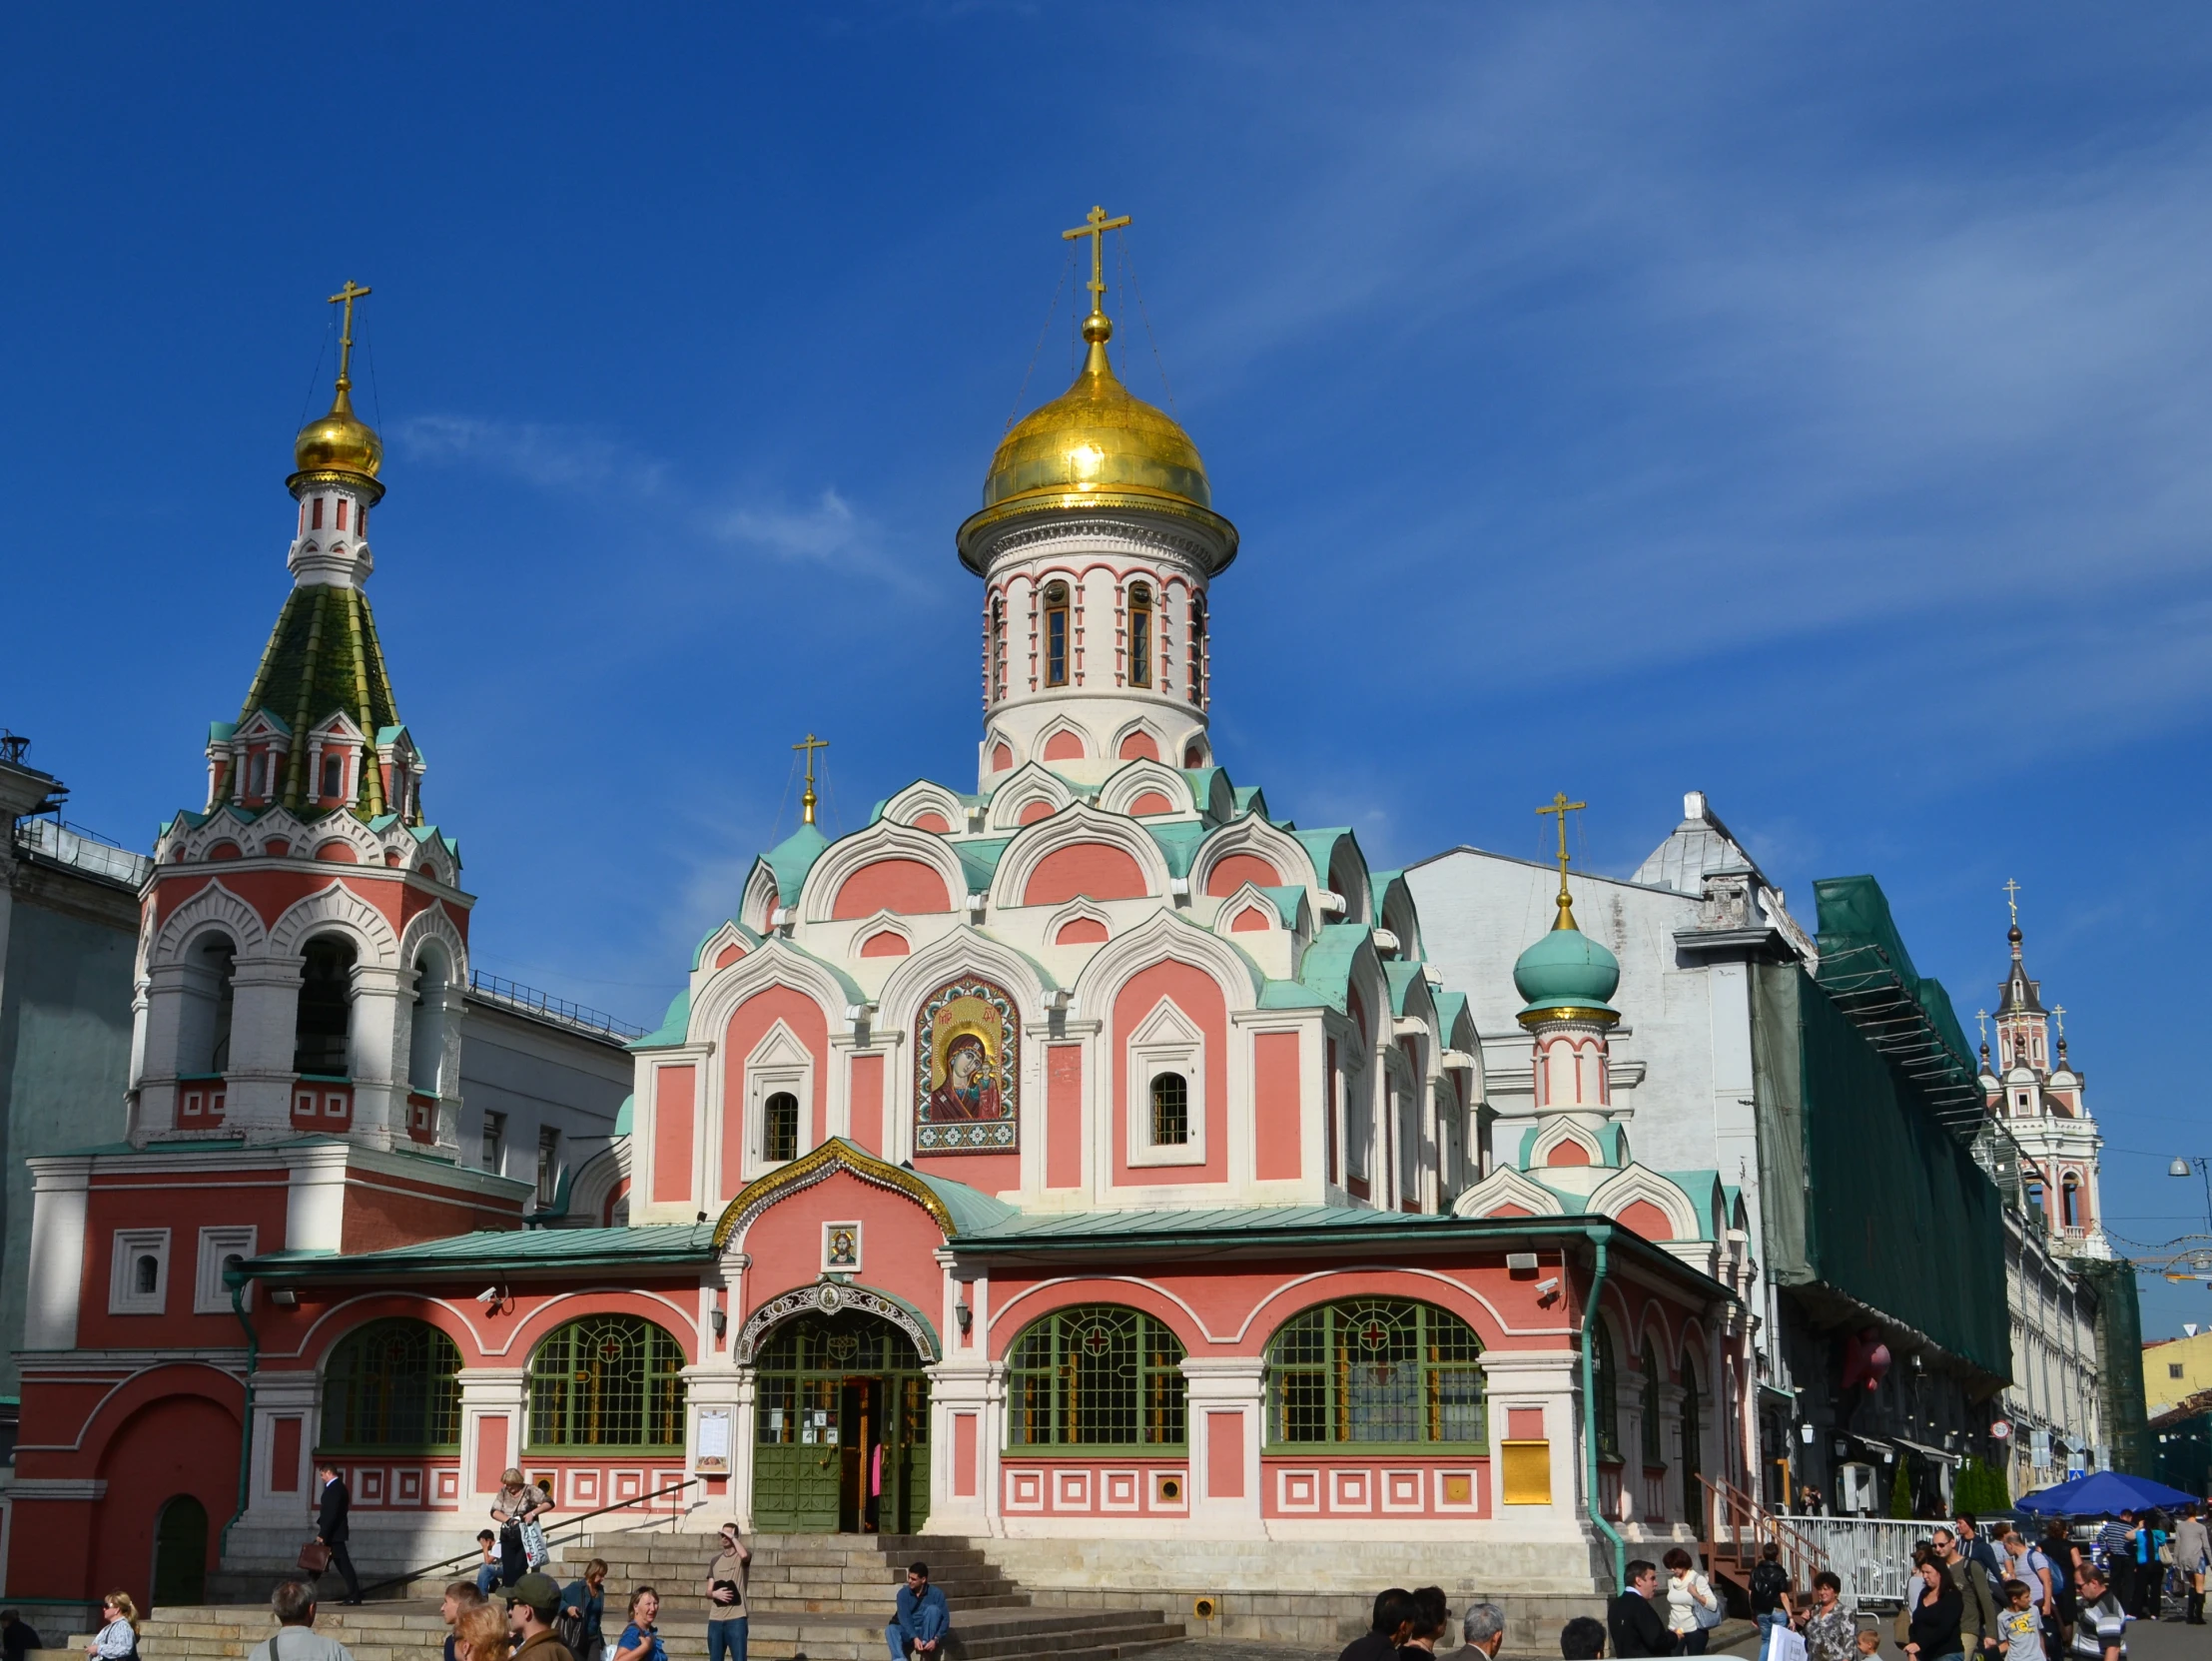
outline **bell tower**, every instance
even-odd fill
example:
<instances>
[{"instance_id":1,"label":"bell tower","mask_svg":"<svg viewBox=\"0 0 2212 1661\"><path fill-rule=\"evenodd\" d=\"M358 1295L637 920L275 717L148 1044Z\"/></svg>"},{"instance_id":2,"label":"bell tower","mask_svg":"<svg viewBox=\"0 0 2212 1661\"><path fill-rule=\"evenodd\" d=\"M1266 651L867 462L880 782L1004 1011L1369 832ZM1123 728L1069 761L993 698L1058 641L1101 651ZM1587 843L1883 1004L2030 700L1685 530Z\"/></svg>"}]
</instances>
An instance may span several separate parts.
<instances>
[{"instance_id":1,"label":"bell tower","mask_svg":"<svg viewBox=\"0 0 2212 1661\"><path fill-rule=\"evenodd\" d=\"M331 410L299 430L288 485L297 507L286 561L293 580L236 720L210 725L204 806L179 813L161 830L142 934L134 1040L131 1134L134 1143L244 1136L249 1143L332 1135L377 1147L452 1152L470 897L460 890L458 846L422 818L423 759L399 714L365 584L373 568L368 518L383 497L381 439L353 410L351 364L356 304L371 292L350 281L330 301L344 307L338 376Z\"/></svg>"},{"instance_id":2,"label":"bell tower","mask_svg":"<svg viewBox=\"0 0 2212 1661\"><path fill-rule=\"evenodd\" d=\"M985 730L979 754L979 790L987 794L1016 768L1032 761L1083 784L1096 784L1129 760L1149 759L1184 768L1208 766L1207 586L1236 555L1236 528L1211 508L1209 482L1196 447L1174 418L1130 394L1113 373L1107 348L1114 326L1104 310L1103 244L1106 233L1131 223L1097 207L1063 238L1091 241L1091 311L1082 324L1086 363L1069 391L1013 425L999 446L985 484L983 506L958 531L959 556L985 581L983 675Z\"/></svg>"}]
</instances>

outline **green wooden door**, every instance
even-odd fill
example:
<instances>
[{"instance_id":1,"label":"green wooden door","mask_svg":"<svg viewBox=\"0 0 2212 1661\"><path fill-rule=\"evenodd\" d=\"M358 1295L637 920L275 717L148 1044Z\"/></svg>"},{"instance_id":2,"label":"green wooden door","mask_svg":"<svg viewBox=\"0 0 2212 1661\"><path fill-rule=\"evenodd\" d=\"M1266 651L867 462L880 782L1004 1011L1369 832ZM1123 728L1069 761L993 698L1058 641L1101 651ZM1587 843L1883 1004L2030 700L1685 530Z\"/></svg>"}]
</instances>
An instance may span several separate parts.
<instances>
[{"instance_id":1,"label":"green wooden door","mask_svg":"<svg viewBox=\"0 0 2212 1661\"><path fill-rule=\"evenodd\" d=\"M780 1326L756 1359L753 1525L757 1532L831 1532L873 1524L883 1532L912 1532L927 1512L927 1449L921 1445L920 1512L913 1499L914 1421L926 1439L928 1391L919 1356L903 1332L874 1316L848 1310L835 1316L805 1315ZM881 1444L883 1490L874 1505L862 1505ZM868 1411L855 1412L856 1399L866 1400Z\"/></svg>"}]
</instances>

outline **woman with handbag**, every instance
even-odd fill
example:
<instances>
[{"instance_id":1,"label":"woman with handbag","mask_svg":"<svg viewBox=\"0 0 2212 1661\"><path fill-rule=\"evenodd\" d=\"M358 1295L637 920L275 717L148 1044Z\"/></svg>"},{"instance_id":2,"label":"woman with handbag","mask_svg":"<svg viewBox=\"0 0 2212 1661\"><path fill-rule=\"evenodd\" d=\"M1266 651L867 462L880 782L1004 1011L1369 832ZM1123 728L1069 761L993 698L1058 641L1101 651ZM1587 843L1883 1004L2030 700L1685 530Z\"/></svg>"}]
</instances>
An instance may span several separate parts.
<instances>
[{"instance_id":1,"label":"woman with handbag","mask_svg":"<svg viewBox=\"0 0 2212 1661\"><path fill-rule=\"evenodd\" d=\"M1669 1629L1676 1637L1678 1655L1704 1655L1707 1648L1707 1633L1721 1618L1721 1604L1709 1581L1685 1549L1677 1545L1666 1553L1663 1560L1668 1576L1666 1596Z\"/></svg>"},{"instance_id":2,"label":"woman with handbag","mask_svg":"<svg viewBox=\"0 0 2212 1661\"><path fill-rule=\"evenodd\" d=\"M511 1588L531 1569L530 1553L525 1540L525 1529L534 1525L537 1513L550 1507L550 1501L541 1490L525 1482L520 1468L510 1467L502 1473L501 1485L490 1511L491 1518L501 1525L500 1539L501 1583Z\"/></svg>"},{"instance_id":3,"label":"woman with handbag","mask_svg":"<svg viewBox=\"0 0 2212 1661\"><path fill-rule=\"evenodd\" d=\"M125 1661L138 1656L137 1611L133 1600L125 1591L117 1590L106 1595L102 1605L103 1627L85 1650L86 1655L101 1661Z\"/></svg>"}]
</instances>

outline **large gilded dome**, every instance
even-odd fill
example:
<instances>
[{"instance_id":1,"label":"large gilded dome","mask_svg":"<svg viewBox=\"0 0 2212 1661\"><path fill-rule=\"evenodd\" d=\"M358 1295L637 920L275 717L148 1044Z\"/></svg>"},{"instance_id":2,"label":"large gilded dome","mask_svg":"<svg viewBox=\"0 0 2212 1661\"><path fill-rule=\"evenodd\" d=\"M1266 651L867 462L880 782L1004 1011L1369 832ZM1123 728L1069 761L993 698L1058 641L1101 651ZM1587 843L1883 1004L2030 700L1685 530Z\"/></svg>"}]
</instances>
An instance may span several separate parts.
<instances>
[{"instance_id":1,"label":"large gilded dome","mask_svg":"<svg viewBox=\"0 0 2212 1661\"><path fill-rule=\"evenodd\" d=\"M1227 557L1233 557L1236 533L1227 520L1211 510L1209 484L1202 459L1187 433L1168 415L1132 395L1113 373L1106 350L1111 322L1096 313L1086 321L1087 361L1070 390L1014 424L997 448L983 490L983 509L964 524L959 538L964 558L975 565L971 552L975 534L1028 512L1095 508L1151 509L1199 521L1226 543Z\"/></svg>"},{"instance_id":2,"label":"large gilded dome","mask_svg":"<svg viewBox=\"0 0 2212 1661\"><path fill-rule=\"evenodd\" d=\"M297 435L295 446L296 467L299 473L347 472L374 478L381 464L381 440L375 431L354 414L347 385L342 381L330 413L306 424Z\"/></svg>"}]
</instances>

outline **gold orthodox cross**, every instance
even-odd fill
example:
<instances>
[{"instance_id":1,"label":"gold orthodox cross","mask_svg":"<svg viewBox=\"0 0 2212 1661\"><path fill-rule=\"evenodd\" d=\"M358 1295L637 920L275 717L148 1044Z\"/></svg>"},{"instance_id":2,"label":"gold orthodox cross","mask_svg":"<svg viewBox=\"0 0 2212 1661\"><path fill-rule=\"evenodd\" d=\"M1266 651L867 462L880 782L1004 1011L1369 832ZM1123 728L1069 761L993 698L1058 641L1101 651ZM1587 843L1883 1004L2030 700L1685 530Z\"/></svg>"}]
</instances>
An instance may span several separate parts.
<instances>
[{"instance_id":1,"label":"gold orthodox cross","mask_svg":"<svg viewBox=\"0 0 2212 1661\"><path fill-rule=\"evenodd\" d=\"M2011 926L2017 928L2017 908L2016 897L2021 887L2013 880L2008 878L2002 889L2007 893Z\"/></svg>"},{"instance_id":2,"label":"gold orthodox cross","mask_svg":"<svg viewBox=\"0 0 2212 1661\"><path fill-rule=\"evenodd\" d=\"M802 824L815 824L817 797L815 790L814 750L828 747L828 741L819 739L810 732L805 740L792 746L795 751L805 751L806 760L805 787L802 799Z\"/></svg>"},{"instance_id":3,"label":"gold orthodox cross","mask_svg":"<svg viewBox=\"0 0 2212 1661\"><path fill-rule=\"evenodd\" d=\"M1981 1049L1986 1052L1988 1045L1987 1011L1977 1009L1976 1016L1979 1030Z\"/></svg>"},{"instance_id":4,"label":"gold orthodox cross","mask_svg":"<svg viewBox=\"0 0 2212 1661\"><path fill-rule=\"evenodd\" d=\"M2056 1024L2056 1036L2062 1042L2064 1037L2063 1020L2065 1013L2063 1005L2055 1005L2052 1011Z\"/></svg>"},{"instance_id":5,"label":"gold orthodox cross","mask_svg":"<svg viewBox=\"0 0 2212 1661\"><path fill-rule=\"evenodd\" d=\"M329 297L329 303L344 305L342 329L342 354L338 383L341 388L350 388L350 354L353 343L352 324L355 302L371 294L372 289L357 286L350 277L339 294Z\"/></svg>"},{"instance_id":6,"label":"gold orthodox cross","mask_svg":"<svg viewBox=\"0 0 2212 1661\"><path fill-rule=\"evenodd\" d=\"M1108 219L1103 206L1096 206L1088 213L1086 225L1063 232L1063 239L1071 241L1088 236L1093 242L1093 273L1088 286L1094 297L1093 315L1103 315L1103 297L1105 290L1103 279L1103 236L1106 231L1125 227L1132 223L1131 216L1125 215Z\"/></svg>"},{"instance_id":7,"label":"gold orthodox cross","mask_svg":"<svg viewBox=\"0 0 2212 1661\"><path fill-rule=\"evenodd\" d=\"M1587 802L1570 801L1565 792L1557 792L1553 804L1535 809L1540 816L1549 815L1557 817L1559 844L1557 858L1560 872L1559 913L1554 925L1555 929L1576 927L1571 910L1571 899L1567 883L1567 873L1570 858L1566 830L1566 817L1568 813L1585 809Z\"/></svg>"}]
</instances>

